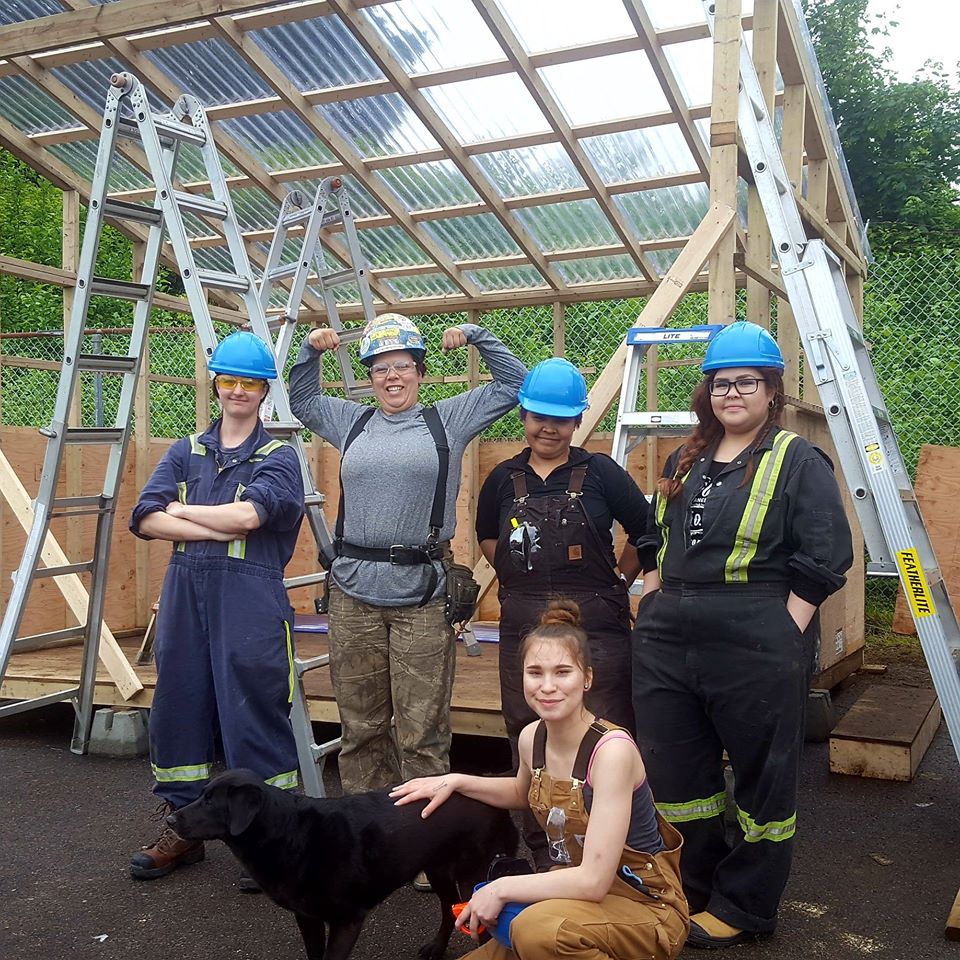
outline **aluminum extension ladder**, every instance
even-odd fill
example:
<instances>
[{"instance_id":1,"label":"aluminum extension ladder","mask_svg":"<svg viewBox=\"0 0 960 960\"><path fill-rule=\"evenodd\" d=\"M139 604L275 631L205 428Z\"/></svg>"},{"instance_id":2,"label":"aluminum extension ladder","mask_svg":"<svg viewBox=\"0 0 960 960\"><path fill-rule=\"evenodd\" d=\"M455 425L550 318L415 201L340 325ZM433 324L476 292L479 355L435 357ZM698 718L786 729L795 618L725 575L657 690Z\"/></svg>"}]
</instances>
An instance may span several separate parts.
<instances>
[{"instance_id":1,"label":"aluminum extension ladder","mask_svg":"<svg viewBox=\"0 0 960 960\"><path fill-rule=\"evenodd\" d=\"M113 522L130 433L135 392L148 331L148 322L165 231L171 242L204 354L208 359L218 344L204 290L217 289L235 292L242 297L253 333L274 347L203 105L193 96L181 95L170 114L153 115L141 83L128 73L114 74L108 91L77 277L77 284L53 418L41 432L48 440L32 524L0 628L0 680L5 674L31 589L38 578L85 572L90 574L91 584L86 622L73 630L73 637L83 639L80 685L57 693L0 707L0 716L59 701L72 700L76 714L71 751L81 754L87 751L93 711L93 695ZM114 357L82 354L82 342L88 309L93 295L135 302L134 317L127 355ZM137 224L147 227L143 264L137 280L127 281L96 277L94 271L101 234L106 220ZM112 427L70 427L67 422L70 403L84 370L123 378L117 412ZM272 435L288 440L297 452L303 477L308 521L319 546L330 546L330 535L321 510L323 497L317 492L281 378L270 384L270 397L279 419L266 424ZM107 194L110 171L121 135L140 142L157 192L152 206L113 199ZM93 558L59 567L39 567L40 554L52 518L70 519L91 514L97 515ZM56 491L66 445L91 444L109 449L102 491L74 497L58 497ZM184 214L193 214L218 223L228 244L232 273L197 268L184 225ZM292 719L305 785L310 792L323 793L322 780L316 762L318 747L313 743L301 682L296 683ZM175 190L176 163L183 145L199 149L213 198ZM323 581L323 573L285 580L288 589ZM63 641L66 631L58 631L48 639ZM45 637L30 638L34 646Z\"/></svg>"},{"instance_id":2,"label":"aluminum extension ladder","mask_svg":"<svg viewBox=\"0 0 960 960\"><path fill-rule=\"evenodd\" d=\"M840 263L822 240L807 238L753 61L741 32L738 129L766 217L806 359L806 371L817 386L823 408L864 535L870 559L867 570L870 575L899 576L914 619L955 752L960 760L960 677L954 655L960 648L960 629L920 511L874 371ZM703 0L711 32L714 27L713 3Z\"/></svg>"}]
</instances>

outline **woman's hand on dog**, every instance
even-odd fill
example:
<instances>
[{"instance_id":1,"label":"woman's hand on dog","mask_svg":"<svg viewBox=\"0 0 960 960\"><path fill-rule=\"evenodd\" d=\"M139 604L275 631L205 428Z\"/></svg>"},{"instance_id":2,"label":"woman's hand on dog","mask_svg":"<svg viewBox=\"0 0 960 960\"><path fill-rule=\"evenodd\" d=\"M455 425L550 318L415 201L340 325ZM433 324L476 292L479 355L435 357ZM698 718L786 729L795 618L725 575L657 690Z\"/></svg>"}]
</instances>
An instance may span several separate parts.
<instances>
[{"instance_id":1,"label":"woman's hand on dog","mask_svg":"<svg viewBox=\"0 0 960 960\"><path fill-rule=\"evenodd\" d=\"M395 805L402 805L421 800L429 801L421 814L423 818L427 817L456 791L456 774L447 774L443 776L417 778L409 781L394 788L390 793L390 797L395 799Z\"/></svg>"},{"instance_id":2,"label":"woman's hand on dog","mask_svg":"<svg viewBox=\"0 0 960 960\"><path fill-rule=\"evenodd\" d=\"M486 884L474 893L470 901L464 908L456 922L456 928L478 940L479 927L483 926L490 930L496 925L497 919L506 902L506 898L498 893L500 885L498 880Z\"/></svg>"}]
</instances>

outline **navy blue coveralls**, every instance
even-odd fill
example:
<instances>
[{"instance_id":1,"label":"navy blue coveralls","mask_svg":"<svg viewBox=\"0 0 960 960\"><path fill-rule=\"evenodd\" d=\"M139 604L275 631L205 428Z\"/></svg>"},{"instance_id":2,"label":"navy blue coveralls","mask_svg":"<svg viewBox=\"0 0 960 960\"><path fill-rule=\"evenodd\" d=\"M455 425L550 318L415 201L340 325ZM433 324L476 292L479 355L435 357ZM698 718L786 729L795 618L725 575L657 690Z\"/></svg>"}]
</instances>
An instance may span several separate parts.
<instances>
[{"instance_id":1,"label":"navy blue coveralls","mask_svg":"<svg viewBox=\"0 0 960 960\"><path fill-rule=\"evenodd\" d=\"M218 722L228 768L247 767L272 784L286 789L297 784L297 754L289 717L294 680L291 638L293 613L281 578L294 550L303 516L303 484L297 455L289 445L271 438L261 424L239 448L222 448L219 419L205 433L180 439L169 448L143 490L130 519L130 530L140 537L139 524L148 513L164 510L171 501L209 506L249 500L260 515L261 527L231 542L199 541L175 543L163 587L158 613L155 648L157 678L149 724L155 793L177 809L197 798L211 771Z\"/></svg>"},{"instance_id":2,"label":"navy blue coveralls","mask_svg":"<svg viewBox=\"0 0 960 960\"><path fill-rule=\"evenodd\" d=\"M682 876L692 914L705 910L734 927L759 933L773 931L779 902L789 874L796 823L796 799L806 700L816 655L819 627L817 615L802 634L785 605L790 592L816 605L842 586L853 558L851 535L836 479L826 456L797 435L777 428L760 445L751 468L746 454L725 465L714 464L710 447L693 464L678 495L665 502L658 492L651 505L651 531L637 546L657 545L662 589L642 598L634 633L633 688L638 740L660 813L684 834ZM722 751L726 750L733 768L739 829L731 846L724 835L725 796ZM676 450L667 461L664 476L673 476L680 453ZM692 514L703 536L690 546Z\"/></svg>"}]
</instances>

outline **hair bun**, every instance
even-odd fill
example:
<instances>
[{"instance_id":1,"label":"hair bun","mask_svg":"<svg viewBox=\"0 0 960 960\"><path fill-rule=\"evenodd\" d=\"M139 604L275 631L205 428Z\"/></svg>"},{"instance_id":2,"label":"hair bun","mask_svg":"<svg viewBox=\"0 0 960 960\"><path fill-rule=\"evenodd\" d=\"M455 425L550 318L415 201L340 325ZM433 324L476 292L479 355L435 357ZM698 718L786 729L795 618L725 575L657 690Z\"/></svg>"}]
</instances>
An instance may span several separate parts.
<instances>
[{"instance_id":1,"label":"hair bun","mask_svg":"<svg viewBox=\"0 0 960 960\"><path fill-rule=\"evenodd\" d=\"M550 602L540 618L539 625L565 625L575 627L580 627L582 622L580 608L576 602L568 599L558 599Z\"/></svg>"}]
</instances>

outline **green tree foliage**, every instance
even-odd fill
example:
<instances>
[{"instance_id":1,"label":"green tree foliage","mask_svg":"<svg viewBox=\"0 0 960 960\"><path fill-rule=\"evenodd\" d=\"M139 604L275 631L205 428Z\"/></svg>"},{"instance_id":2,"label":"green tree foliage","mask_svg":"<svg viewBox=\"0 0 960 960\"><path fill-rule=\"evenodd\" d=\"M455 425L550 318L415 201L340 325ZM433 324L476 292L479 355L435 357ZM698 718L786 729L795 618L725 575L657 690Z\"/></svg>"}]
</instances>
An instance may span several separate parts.
<instances>
[{"instance_id":1,"label":"green tree foliage","mask_svg":"<svg viewBox=\"0 0 960 960\"><path fill-rule=\"evenodd\" d=\"M885 22L866 14L867 0L807 0L806 15L862 213L871 222L871 242L875 249L909 250L919 242L954 247L960 238L960 192L955 185L960 183L960 87L955 63L953 78L941 64L927 64L911 82L899 82L890 68L891 52L886 46L877 53L870 45L886 39L900 26L895 21Z\"/></svg>"}]
</instances>

